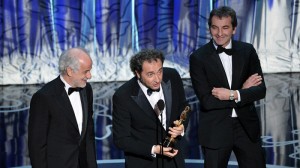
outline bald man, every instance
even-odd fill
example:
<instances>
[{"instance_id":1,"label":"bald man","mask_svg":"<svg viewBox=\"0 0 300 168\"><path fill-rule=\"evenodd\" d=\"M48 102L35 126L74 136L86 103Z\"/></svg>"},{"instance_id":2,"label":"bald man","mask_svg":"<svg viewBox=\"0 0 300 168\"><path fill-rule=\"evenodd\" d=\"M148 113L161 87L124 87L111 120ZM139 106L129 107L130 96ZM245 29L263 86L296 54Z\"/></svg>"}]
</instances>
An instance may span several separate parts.
<instances>
[{"instance_id":1,"label":"bald man","mask_svg":"<svg viewBox=\"0 0 300 168\"><path fill-rule=\"evenodd\" d=\"M55 79L48 83L33 95L30 105L30 111L28 133L29 156L33 168L97 168L96 162L95 145L94 125L92 117L93 113L93 95L91 85L86 81L91 78L92 61L87 51L82 48L72 48L61 54L59 61L59 69L60 75Z\"/></svg>"}]
</instances>

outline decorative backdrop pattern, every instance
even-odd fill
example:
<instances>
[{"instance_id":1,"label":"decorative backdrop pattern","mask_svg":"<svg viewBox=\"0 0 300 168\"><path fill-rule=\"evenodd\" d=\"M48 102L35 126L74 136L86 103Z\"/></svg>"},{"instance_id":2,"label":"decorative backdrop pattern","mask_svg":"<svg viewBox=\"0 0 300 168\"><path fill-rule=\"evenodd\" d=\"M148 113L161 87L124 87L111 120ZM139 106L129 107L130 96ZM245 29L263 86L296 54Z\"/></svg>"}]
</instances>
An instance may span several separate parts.
<instances>
[{"instance_id":1,"label":"decorative backdrop pattern","mask_svg":"<svg viewBox=\"0 0 300 168\"><path fill-rule=\"evenodd\" d=\"M166 65L177 69L183 78L189 78L189 57L190 53L210 40L207 21L211 9L223 5L229 5L237 11L238 19L237 31L234 39L252 43L255 47L261 60L263 71L267 73L276 72L293 72L300 71L300 52L299 48L300 30L299 6L300 0L288 0L284 1L272 0L211 0L207 1L197 0L66 0L62 1L56 0L0 0L0 84L23 84L46 83L58 75L57 64L60 53L70 47L81 46L89 51L93 60L92 81L122 81L127 80L132 76L128 64L129 58L138 51L144 48L156 48L162 50L166 56Z\"/></svg>"},{"instance_id":2,"label":"decorative backdrop pattern","mask_svg":"<svg viewBox=\"0 0 300 168\"><path fill-rule=\"evenodd\" d=\"M285 168L300 167L300 142L299 138L300 132L300 73L281 73L279 74L265 74L266 86L268 91L265 98L256 102L256 108L261 121L262 139L262 146L265 151L266 156L267 168ZM0 102L0 167L3 168L31 168L28 151L28 125L30 100L33 94L44 85L42 83L37 85L16 85L0 86L0 95L4 95ZM94 118L97 159L100 168L124 168L124 152L116 147L113 142L112 129L112 115L113 111L112 104L112 97L116 89L125 82L95 82L91 83L94 90ZM184 136L182 140L183 148L181 151L184 155L187 168L203 168L203 156L198 141L199 102L194 92L190 79L184 79L183 83L187 99L191 107L190 120ZM232 155L230 159L228 168L237 168L236 158ZM197 163L195 166L191 166L190 162ZM120 166L114 164L121 160ZM102 163L111 163L104 165Z\"/></svg>"}]
</instances>

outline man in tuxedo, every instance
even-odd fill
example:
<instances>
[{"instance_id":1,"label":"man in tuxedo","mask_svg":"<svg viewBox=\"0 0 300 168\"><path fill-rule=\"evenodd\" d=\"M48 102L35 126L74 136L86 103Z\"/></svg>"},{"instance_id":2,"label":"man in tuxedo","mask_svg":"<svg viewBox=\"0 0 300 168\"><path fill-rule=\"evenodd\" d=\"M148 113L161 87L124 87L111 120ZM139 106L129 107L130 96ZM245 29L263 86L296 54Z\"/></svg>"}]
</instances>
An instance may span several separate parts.
<instances>
[{"instance_id":1,"label":"man in tuxedo","mask_svg":"<svg viewBox=\"0 0 300 168\"><path fill-rule=\"evenodd\" d=\"M87 81L91 76L92 61L87 51L82 48L71 48L60 55L59 64L59 68L60 76L45 85L33 95L30 105L30 111L28 133L29 156L33 168L96 168L95 135L94 136L93 109L93 95L91 85Z\"/></svg>"},{"instance_id":2,"label":"man in tuxedo","mask_svg":"<svg viewBox=\"0 0 300 168\"><path fill-rule=\"evenodd\" d=\"M236 156L240 168L261 168L265 167L265 159L264 152L261 146L260 133L260 123L254 103L256 101L264 98L266 93L266 89L258 56L253 46L247 43L232 40L232 36L236 33L237 19L235 11L229 7L221 7L211 11L208 24L212 39L211 41L195 51L190 57L190 74L194 90L200 102L199 125L199 140L204 156L204 163L206 168L226 168L232 151Z\"/></svg>"},{"instance_id":3,"label":"man in tuxedo","mask_svg":"<svg viewBox=\"0 0 300 168\"><path fill-rule=\"evenodd\" d=\"M179 126L173 126L174 121L179 119L181 113L188 104L186 100L182 81L180 76L176 70L171 68L163 68L164 56L160 51L149 49L145 49L133 56L130 61L130 67L135 76L120 87L113 96L113 139L116 146L123 150L125 154L125 168L184 168L184 163L183 152L180 146L180 140L184 133L185 128L187 127L188 119ZM162 147L163 140L168 134L178 140L174 147ZM157 102L164 102L162 105Z\"/></svg>"}]
</instances>

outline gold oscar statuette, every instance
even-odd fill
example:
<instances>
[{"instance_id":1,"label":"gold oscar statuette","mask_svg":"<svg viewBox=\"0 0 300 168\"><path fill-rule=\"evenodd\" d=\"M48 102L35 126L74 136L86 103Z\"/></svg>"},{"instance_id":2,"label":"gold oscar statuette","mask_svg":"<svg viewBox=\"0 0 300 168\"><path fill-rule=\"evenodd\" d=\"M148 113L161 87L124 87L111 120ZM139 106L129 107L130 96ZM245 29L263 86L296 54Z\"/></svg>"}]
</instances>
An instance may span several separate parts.
<instances>
[{"instance_id":1,"label":"gold oscar statuette","mask_svg":"<svg viewBox=\"0 0 300 168\"><path fill-rule=\"evenodd\" d=\"M177 127L184 123L187 117L187 113L190 112L190 107L188 106L186 106L182 113L181 112L180 119L175 121L174 126L175 127ZM164 147L174 147L174 144L175 146L177 140L176 139L176 138L169 135L165 137L163 144Z\"/></svg>"}]
</instances>

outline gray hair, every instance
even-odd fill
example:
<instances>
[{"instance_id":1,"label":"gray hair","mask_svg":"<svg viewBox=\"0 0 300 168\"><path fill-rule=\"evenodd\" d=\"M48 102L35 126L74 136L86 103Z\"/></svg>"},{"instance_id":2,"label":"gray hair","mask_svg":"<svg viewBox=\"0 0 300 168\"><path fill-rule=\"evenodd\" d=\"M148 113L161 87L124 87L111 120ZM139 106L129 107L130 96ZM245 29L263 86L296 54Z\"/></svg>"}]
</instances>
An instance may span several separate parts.
<instances>
[{"instance_id":1,"label":"gray hair","mask_svg":"<svg viewBox=\"0 0 300 168\"><path fill-rule=\"evenodd\" d=\"M79 47L74 47L76 48L71 48L65 51L60 55L59 62L59 73L62 75L66 74L67 68L69 67L75 71L76 72L78 71L80 67L79 60L77 56L77 52L74 52L76 49L81 51L85 53L90 57L90 56L87 50L83 48Z\"/></svg>"}]
</instances>

